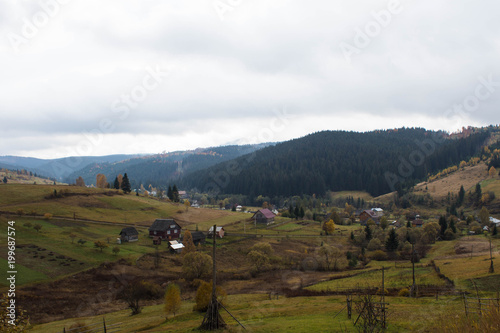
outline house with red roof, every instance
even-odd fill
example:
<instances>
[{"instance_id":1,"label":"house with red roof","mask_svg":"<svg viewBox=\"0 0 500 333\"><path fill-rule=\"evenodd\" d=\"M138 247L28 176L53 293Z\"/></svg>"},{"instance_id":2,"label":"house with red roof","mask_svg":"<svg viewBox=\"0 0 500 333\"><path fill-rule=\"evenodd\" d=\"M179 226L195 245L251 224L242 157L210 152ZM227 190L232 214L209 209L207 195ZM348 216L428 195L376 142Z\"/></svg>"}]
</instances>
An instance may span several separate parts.
<instances>
[{"instance_id":1,"label":"house with red roof","mask_svg":"<svg viewBox=\"0 0 500 333\"><path fill-rule=\"evenodd\" d=\"M256 223L265 224L269 224L274 223L274 219L276 215L273 212L266 208L267 209L261 209L255 213L252 217L252 218Z\"/></svg>"}]
</instances>

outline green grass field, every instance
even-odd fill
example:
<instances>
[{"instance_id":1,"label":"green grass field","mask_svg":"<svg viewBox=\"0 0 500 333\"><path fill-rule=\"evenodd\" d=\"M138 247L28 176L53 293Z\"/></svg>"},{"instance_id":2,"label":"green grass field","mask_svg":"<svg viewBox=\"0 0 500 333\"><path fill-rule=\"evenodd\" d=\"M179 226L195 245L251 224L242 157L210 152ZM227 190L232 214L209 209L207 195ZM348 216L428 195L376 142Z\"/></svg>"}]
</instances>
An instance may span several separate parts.
<instances>
[{"instance_id":1,"label":"green grass field","mask_svg":"<svg viewBox=\"0 0 500 333\"><path fill-rule=\"evenodd\" d=\"M278 299L269 300L267 295L252 294L228 295L224 306L242 323L248 332L295 332L299 333L320 332L337 332L354 331L353 320L348 319L345 307L345 296L304 297L290 298L282 297ZM95 317L64 320L36 326L31 332L40 333L59 332L77 322L93 325L101 323L104 317L107 323L118 325L120 332L196 332L203 319L203 314L192 311L193 301L184 301L181 310L175 317L164 313L162 305L145 307L140 315L130 316L130 310L124 310ZM397 332L418 331L423 332L439 323L440 318L450 312L462 312L463 305L460 299L449 297L442 297L438 300L425 298L421 299L415 299L395 297L385 297L388 304L388 323L387 332ZM222 309L221 314L228 325L226 329L219 332L244 332L238 323Z\"/></svg>"},{"instance_id":2,"label":"green grass field","mask_svg":"<svg viewBox=\"0 0 500 333\"><path fill-rule=\"evenodd\" d=\"M77 222L69 220L42 220L23 217L24 218L15 218L16 240L16 261L20 271L18 285L36 281L51 280L92 267L107 261L113 261L123 258L134 260L143 254L153 252L154 248L145 228L138 228L140 235L138 242L116 245L116 239L123 226L103 225L98 225L91 223ZM101 251L94 247L94 241L98 240L108 243L110 247ZM7 238L6 233L0 233L0 246L6 246ZM43 227L38 233L33 227L27 227L26 223L39 224ZM7 221L3 217L0 221L0 228L7 230ZM5 271L0 271L1 285L5 285L4 280ZM117 255L112 254L113 246L118 246L120 250ZM0 254L0 259L3 263L7 258L5 251ZM87 241L82 245L77 243L79 239ZM73 239L68 236L73 233L76 237Z\"/></svg>"}]
</instances>

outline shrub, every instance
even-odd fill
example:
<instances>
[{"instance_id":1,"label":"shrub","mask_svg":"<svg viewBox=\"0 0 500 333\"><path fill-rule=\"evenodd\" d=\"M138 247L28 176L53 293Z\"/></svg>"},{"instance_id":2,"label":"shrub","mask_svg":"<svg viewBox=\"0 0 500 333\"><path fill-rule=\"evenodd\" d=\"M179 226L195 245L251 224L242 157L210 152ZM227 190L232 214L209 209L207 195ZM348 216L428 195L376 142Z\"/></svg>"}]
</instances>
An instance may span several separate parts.
<instances>
[{"instance_id":1,"label":"shrub","mask_svg":"<svg viewBox=\"0 0 500 333\"><path fill-rule=\"evenodd\" d=\"M208 282L201 281L200 285L197 290L195 298L196 303L193 308L193 311L205 312L208 308L212 295L212 282L208 283ZM220 303L224 304L224 300L227 295L225 291L221 287L217 286L216 289L216 295L217 299Z\"/></svg>"},{"instance_id":2,"label":"shrub","mask_svg":"<svg viewBox=\"0 0 500 333\"><path fill-rule=\"evenodd\" d=\"M410 294L409 290L406 288L402 288L404 289L399 290L398 295L400 297L408 297Z\"/></svg>"},{"instance_id":3,"label":"shrub","mask_svg":"<svg viewBox=\"0 0 500 333\"><path fill-rule=\"evenodd\" d=\"M44 215L44 219L47 220L53 219L51 218L54 216L50 213L45 213Z\"/></svg>"},{"instance_id":4,"label":"shrub","mask_svg":"<svg viewBox=\"0 0 500 333\"><path fill-rule=\"evenodd\" d=\"M261 253L265 255L271 255L273 252L273 250L270 244L268 243L261 242L255 244L251 247L249 252L256 251Z\"/></svg>"},{"instance_id":5,"label":"shrub","mask_svg":"<svg viewBox=\"0 0 500 333\"><path fill-rule=\"evenodd\" d=\"M87 332L91 329L84 323L80 322L76 322L69 327L69 331L70 331L73 333L80 333Z\"/></svg>"},{"instance_id":6,"label":"shrub","mask_svg":"<svg viewBox=\"0 0 500 333\"><path fill-rule=\"evenodd\" d=\"M371 239L367 246L367 249L370 251L374 251L383 249L382 248L382 243L378 238L375 238Z\"/></svg>"},{"instance_id":7,"label":"shrub","mask_svg":"<svg viewBox=\"0 0 500 333\"><path fill-rule=\"evenodd\" d=\"M384 251L380 250L376 250L368 253L367 257L372 260L382 261L387 260L387 255Z\"/></svg>"}]
</instances>

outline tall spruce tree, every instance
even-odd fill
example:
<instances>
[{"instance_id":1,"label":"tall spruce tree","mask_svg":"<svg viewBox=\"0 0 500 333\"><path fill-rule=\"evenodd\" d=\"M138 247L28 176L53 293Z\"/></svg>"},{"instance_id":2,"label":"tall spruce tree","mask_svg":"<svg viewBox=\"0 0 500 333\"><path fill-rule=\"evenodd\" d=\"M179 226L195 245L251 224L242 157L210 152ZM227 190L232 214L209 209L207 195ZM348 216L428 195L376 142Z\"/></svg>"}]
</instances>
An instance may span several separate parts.
<instances>
[{"instance_id":1,"label":"tall spruce tree","mask_svg":"<svg viewBox=\"0 0 500 333\"><path fill-rule=\"evenodd\" d=\"M440 216L439 220L440 230L440 235L442 239L444 239L444 235L447 228L448 228L448 224L445 216Z\"/></svg>"},{"instance_id":2,"label":"tall spruce tree","mask_svg":"<svg viewBox=\"0 0 500 333\"><path fill-rule=\"evenodd\" d=\"M365 228L365 237L367 241L368 239L368 241L372 239L372 232L368 224L367 224Z\"/></svg>"},{"instance_id":3,"label":"tall spruce tree","mask_svg":"<svg viewBox=\"0 0 500 333\"><path fill-rule=\"evenodd\" d=\"M174 198L173 195L173 191L171 186L169 184L167 192L167 196L172 202Z\"/></svg>"},{"instance_id":4,"label":"tall spruce tree","mask_svg":"<svg viewBox=\"0 0 500 333\"><path fill-rule=\"evenodd\" d=\"M475 189L475 203L478 204L481 202L482 195L482 191L480 183L477 183Z\"/></svg>"},{"instance_id":5,"label":"tall spruce tree","mask_svg":"<svg viewBox=\"0 0 500 333\"><path fill-rule=\"evenodd\" d=\"M120 187L119 181L117 176L116 178L115 176L114 185L114 189L119 189Z\"/></svg>"},{"instance_id":6,"label":"tall spruce tree","mask_svg":"<svg viewBox=\"0 0 500 333\"><path fill-rule=\"evenodd\" d=\"M457 197L457 202L456 206L459 207L463 204L465 196L465 191L463 185L462 185L459 191L458 198Z\"/></svg>"},{"instance_id":7,"label":"tall spruce tree","mask_svg":"<svg viewBox=\"0 0 500 333\"><path fill-rule=\"evenodd\" d=\"M394 228L392 228L386 241L385 246L387 251L392 252L396 251L399 245L399 240L398 240L396 232Z\"/></svg>"},{"instance_id":8,"label":"tall spruce tree","mask_svg":"<svg viewBox=\"0 0 500 333\"><path fill-rule=\"evenodd\" d=\"M180 201L179 192L177 186L176 187L175 183L172 189L172 193L173 197L172 201L174 202L178 202Z\"/></svg>"},{"instance_id":9,"label":"tall spruce tree","mask_svg":"<svg viewBox=\"0 0 500 333\"><path fill-rule=\"evenodd\" d=\"M127 173L125 173L123 177L122 186L122 188L123 192L127 194L131 192L131 186Z\"/></svg>"}]
</instances>

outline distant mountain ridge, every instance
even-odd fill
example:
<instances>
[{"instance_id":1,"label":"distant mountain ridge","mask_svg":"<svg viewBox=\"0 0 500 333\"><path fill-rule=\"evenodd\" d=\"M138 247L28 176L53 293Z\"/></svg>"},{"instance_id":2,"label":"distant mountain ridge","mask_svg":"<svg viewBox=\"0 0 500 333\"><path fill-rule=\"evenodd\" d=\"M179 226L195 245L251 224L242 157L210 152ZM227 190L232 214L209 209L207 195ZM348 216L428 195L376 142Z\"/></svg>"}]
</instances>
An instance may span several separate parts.
<instances>
[{"instance_id":1,"label":"distant mountain ridge","mask_svg":"<svg viewBox=\"0 0 500 333\"><path fill-rule=\"evenodd\" d=\"M133 187L138 187L142 184L147 187L150 184L156 187L168 187L171 183L180 179L185 175L195 171L205 169L218 163L224 162L255 151L271 145L273 143L263 143L252 145L237 145L203 148L198 148L194 150L178 151L153 155L148 155L111 162L99 163L92 163L66 176L65 181L69 183L74 183L76 179L81 176L84 180L86 184L95 184L97 173L105 174L108 182L112 183L115 177L119 174L127 173Z\"/></svg>"},{"instance_id":2,"label":"distant mountain ridge","mask_svg":"<svg viewBox=\"0 0 500 333\"><path fill-rule=\"evenodd\" d=\"M9 156L0 156L0 167L13 170L18 169L24 169L48 177L62 181L73 172L82 168L91 163L111 163L123 160L137 157L143 155L137 154L128 155L124 154L116 154L118 155L96 156L77 156L53 159L42 159L29 157Z\"/></svg>"}]
</instances>

